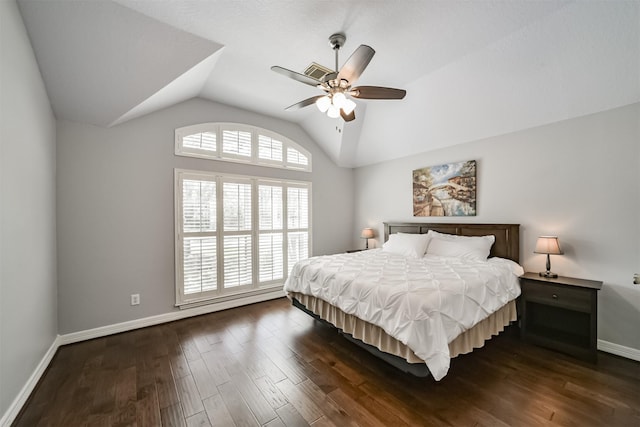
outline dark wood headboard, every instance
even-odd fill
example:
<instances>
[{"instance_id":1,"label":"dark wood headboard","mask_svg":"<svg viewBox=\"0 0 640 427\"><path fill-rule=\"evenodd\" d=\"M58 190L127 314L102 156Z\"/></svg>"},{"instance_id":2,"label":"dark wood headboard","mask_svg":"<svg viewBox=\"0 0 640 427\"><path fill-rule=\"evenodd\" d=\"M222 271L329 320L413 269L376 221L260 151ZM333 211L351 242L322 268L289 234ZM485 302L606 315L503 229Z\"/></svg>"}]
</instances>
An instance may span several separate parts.
<instances>
[{"instance_id":1,"label":"dark wood headboard","mask_svg":"<svg viewBox=\"0 0 640 427\"><path fill-rule=\"evenodd\" d=\"M463 224L455 223L426 223L384 222L384 242L388 240L390 234L398 233L399 232L404 233L423 234L431 230L442 233L465 236L474 236L495 235L495 242L491 249L490 256L495 256L510 259L519 263L519 224L479 224L467 223Z\"/></svg>"}]
</instances>

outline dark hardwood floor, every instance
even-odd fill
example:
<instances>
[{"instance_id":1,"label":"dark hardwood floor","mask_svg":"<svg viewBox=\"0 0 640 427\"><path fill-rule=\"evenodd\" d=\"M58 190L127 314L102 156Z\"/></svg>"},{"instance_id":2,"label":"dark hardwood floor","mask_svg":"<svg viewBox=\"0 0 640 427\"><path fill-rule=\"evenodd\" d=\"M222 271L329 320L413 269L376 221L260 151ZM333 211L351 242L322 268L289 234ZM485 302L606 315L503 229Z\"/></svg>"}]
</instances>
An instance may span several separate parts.
<instances>
[{"instance_id":1,"label":"dark hardwood floor","mask_svg":"<svg viewBox=\"0 0 640 427\"><path fill-rule=\"evenodd\" d=\"M441 382L409 376L388 366L292 306L288 300L280 299L61 347L14 426L303 426L447 426L524 426L547 425L596 426L640 426L640 363L599 352L596 365L520 342L515 325L473 353L453 359L449 373Z\"/></svg>"}]
</instances>

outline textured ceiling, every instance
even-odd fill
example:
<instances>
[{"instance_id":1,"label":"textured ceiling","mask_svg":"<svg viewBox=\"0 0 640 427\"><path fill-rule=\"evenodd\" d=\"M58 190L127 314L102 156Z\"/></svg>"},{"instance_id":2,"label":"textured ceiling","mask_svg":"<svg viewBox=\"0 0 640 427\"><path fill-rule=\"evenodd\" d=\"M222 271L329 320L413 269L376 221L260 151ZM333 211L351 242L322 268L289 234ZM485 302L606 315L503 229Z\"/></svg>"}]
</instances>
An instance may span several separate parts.
<instances>
[{"instance_id":1,"label":"textured ceiling","mask_svg":"<svg viewBox=\"0 0 640 427\"><path fill-rule=\"evenodd\" d=\"M18 0L20 8L57 118L108 126L114 125L196 96L299 123L340 166L360 166L588 114L640 101L640 1L347 1L315 0L173 1L95 0L52 1ZM357 84L402 87L409 92L403 101L357 101L356 121L344 124L341 119L329 119L312 106L297 112L285 112L284 107L321 92L269 71L273 64L301 72L313 61L333 68L333 53L326 42L329 35L340 30L348 36L341 54L341 64L359 44L369 44L377 53Z\"/></svg>"}]
</instances>

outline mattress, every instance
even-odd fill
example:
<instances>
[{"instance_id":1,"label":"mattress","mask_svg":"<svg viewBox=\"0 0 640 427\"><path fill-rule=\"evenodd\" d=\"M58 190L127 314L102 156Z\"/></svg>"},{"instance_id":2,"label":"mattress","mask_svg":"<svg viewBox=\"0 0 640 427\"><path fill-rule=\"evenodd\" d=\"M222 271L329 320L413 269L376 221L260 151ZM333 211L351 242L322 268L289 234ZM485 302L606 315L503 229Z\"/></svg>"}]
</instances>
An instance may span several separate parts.
<instances>
[{"instance_id":1,"label":"mattress","mask_svg":"<svg viewBox=\"0 0 640 427\"><path fill-rule=\"evenodd\" d=\"M425 363L436 380L443 378L448 371L451 357L482 345L483 341L496 333L516 317L514 300L520 293L518 278L523 268L511 261L493 258L488 261L482 261L445 257L427 256L423 258L413 258L389 253L379 249L349 254L341 254L309 258L295 265L283 288L316 314L359 339L389 353L398 355L413 363Z\"/></svg>"}]
</instances>

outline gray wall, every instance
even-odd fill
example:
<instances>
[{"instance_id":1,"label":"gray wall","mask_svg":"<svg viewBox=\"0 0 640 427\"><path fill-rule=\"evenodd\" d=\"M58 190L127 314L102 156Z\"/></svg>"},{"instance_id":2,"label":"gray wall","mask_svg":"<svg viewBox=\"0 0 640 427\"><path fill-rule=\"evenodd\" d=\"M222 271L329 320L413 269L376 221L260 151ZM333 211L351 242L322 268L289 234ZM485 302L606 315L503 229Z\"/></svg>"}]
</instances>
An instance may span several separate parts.
<instances>
[{"instance_id":1,"label":"gray wall","mask_svg":"<svg viewBox=\"0 0 640 427\"><path fill-rule=\"evenodd\" d=\"M349 247L353 234L353 170L336 167L298 125L199 99L195 99L112 128L105 128L62 121L58 123L58 178L57 189L58 211L59 333L64 334L175 311L174 264L174 212L173 169L180 168L307 180L312 182L312 248L314 254L326 254L345 250ZM313 173L309 173L176 156L174 152L174 128L205 122L240 122L272 130L295 141L311 152ZM128 302L131 293L141 293L141 305L132 307Z\"/></svg>"},{"instance_id":2,"label":"gray wall","mask_svg":"<svg viewBox=\"0 0 640 427\"><path fill-rule=\"evenodd\" d=\"M55 202L55 122L32 49L15 2L1 1L0 6L0 416L5 413L55 340L57 332Z\"/></svg>"},{"instance_id":3,"label":"gray wall","mask_svg":"<svg viewBox=\"0 0 640 427\"><path fill-rule=\"evenodd\" d=\"M382 222L387 220L510 223L521 223L521 262L527 271L544 271L545 256L533 253L537 235L558 234L565 256L552 256L552 270L563 275L602 280L606 283L599 295L599 339L640 350L640 286L632 285L632 275L640 269L640 103L629 106L579 118L356 169L356 187L355 228L374 227L382 235ZM477 217L429 218L413 218L412 213L412 170L423 167L473 159L478 161ZM382 244L379 236L376 245Z\"/></svg>"}]
</instances>

